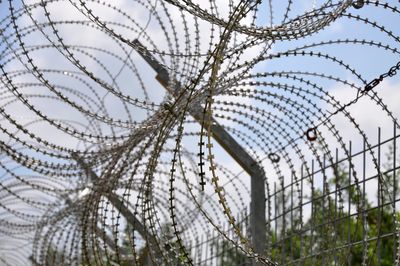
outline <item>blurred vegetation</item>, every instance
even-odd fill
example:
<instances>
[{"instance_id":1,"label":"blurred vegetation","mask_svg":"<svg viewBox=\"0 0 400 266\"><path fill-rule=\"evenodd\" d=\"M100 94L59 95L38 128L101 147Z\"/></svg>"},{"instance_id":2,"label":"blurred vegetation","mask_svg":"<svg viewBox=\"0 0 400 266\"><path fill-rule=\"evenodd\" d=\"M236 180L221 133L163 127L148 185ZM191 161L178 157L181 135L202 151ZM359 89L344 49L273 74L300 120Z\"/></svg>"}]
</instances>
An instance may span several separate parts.
<instances>
[{"instance_id":1,"label":"blurred vegetation","mask_svg":"<svg viewBox=\"0 0 400 266\"><path fill-rule=\"evenodd\" d=\"M396 221L400 221L400 212L393 213L393 205L394 195L398 198L400 189L398 181L394 182L393 176L400 181L400 171L395 172L392 168L393 163L392 150L388 151L386 162L382 168L382 180L387 184L379 195L379 200L382 207L377 208L377 202L373 202L367 198L363 201L362 183L360 183L361 189L357 190L354 181L349 186L349 173L344 165L337 165L331 178L327 178L325 189L337 190L337 193L332 193L328 196L323 194L323 188L314 188L311 194L302 201L313 201L311 214L301 224L298 203L291 202L290 191L285 191L285 195L280 194L277 198L279 207L277 213L283 214L281 201L285 200L285 220L280 219L277 231L271 229L267 237L270 249L267 254L280 265L288 264L293 265L363 265L364 257L366 265L392 266L395 262L397 244L393 235ZM224 241L217 244L225 251L220 252L219 264L224 266L243 265L251 265L251 262L228 242ZM364 208L365 212L357 213ZM289 212L292 208L294 213ZM381 236L378 241L377 235ZM349 205L351 212L349 216Z\"/></svg>"}]
</instances>

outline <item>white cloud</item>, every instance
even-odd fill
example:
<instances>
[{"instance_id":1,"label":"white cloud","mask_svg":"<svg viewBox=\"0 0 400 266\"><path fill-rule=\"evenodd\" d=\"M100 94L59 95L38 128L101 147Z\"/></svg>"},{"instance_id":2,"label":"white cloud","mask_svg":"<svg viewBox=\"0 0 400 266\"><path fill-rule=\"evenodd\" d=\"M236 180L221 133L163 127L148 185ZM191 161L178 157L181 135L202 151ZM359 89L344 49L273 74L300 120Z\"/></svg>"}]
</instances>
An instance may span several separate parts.
<instances>
[{"instance_id":1,"label":"white cloud","mask_svg":"<svg viewBox=\"0 0 400 266\"><path fill-rule=\"evenodd\" d=\"M387 112L367 95L364 95L359 101L346 109L350 112L359 126L367 135L376 139L377 128L381 127L383 135L387 137L391 136L393 127L393 121ZM385 79L381 84L374 88L377 93L394 117L399 117L400 113L400 107L399 103L400 95L400 89L399 91L400 82L392 82L391 80ZM360 137L355 131L349 120L342 115L338 115L333 118L334 123L338 128L342 136L346 136L349 140L356 139ZM353 100L357 94L355 89L349 87L337 85L328 92L343 104L347 103ZM333 109L330 107L325 107L329 110Z\"/></svg>"}]
</instances>

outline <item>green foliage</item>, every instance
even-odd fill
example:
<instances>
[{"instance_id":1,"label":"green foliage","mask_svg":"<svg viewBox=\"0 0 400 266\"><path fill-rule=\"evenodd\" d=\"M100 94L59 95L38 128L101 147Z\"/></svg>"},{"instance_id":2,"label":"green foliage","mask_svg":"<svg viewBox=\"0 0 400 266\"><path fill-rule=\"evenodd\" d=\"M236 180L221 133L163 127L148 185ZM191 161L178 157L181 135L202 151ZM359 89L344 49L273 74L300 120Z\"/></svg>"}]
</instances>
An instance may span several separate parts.
<instances>
[{"instance_id":1,"label":"green foliage","mask_svg":"<svg viewBox=\"0 0 400 266\"><path fill-rule=\"evenodd\" d=\"M304 223L301 231L288 227L280 232L271 231L269 236L272 244L270 253L273 259L283 264L299 260L298 263L302 265L328 265L334 261L339 265L362 265L365 256L367 265L379 265L386 266L393 265L395 260L394 253L396 246L393 236L376 239L378 235L382 236L389 235L395 230L395 220L400 218L400 213L394 214L390 204L377 208L367 199L363 202L362 192L357 190L354 181L349 185L348 172L341 166L334 170L334 177L328 180L329 184L337 186L341 194L341 201L335 201L331 196L323 195L321 189L315 189L309 199L313 201L312 214ZM393 201L393 189L388 197L388 193L381 193L380 198L381 202L388 203ZM349 215L348 210L349 205L358 212L362 209L367 210L357 215ZM384 172L382 178L388 180L393 177L393 173ZM374 239L370 242L362 241L365 239ZM287 210L297 206L287 206ZM287 221L286 225L291 224Z\"/></svg>"},{"instance_id":2,"label":"green foliage","mask_svg":"<svg viewBox=\"0 0 400 266\"><path fill-rule=\"evenodd\" d=\"M225 266L250 265L250 261L244 253L243 253L236 247L231 243L230 242L225 240L221 242L217 240L216 242L212 243L213 247L217 254L218 261L218 265Z\"/></svg>"}]
</instances>

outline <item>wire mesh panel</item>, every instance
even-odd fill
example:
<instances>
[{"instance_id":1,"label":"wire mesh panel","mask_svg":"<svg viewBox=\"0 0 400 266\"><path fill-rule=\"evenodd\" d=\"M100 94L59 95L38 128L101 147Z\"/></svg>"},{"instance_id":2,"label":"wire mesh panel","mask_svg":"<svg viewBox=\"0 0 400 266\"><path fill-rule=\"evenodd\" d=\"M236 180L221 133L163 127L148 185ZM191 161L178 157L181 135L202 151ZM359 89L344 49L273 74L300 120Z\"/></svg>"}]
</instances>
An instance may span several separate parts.
<instances>
[{"instance_id":1,"label":"wire mesh panel","mask_svg":"<svg viewBox=\"0 0 400 266\"><path fill-rule=\"evenodd\" d=\"M325 156L321 159L320 164L312 160L310 173L305 173L303 168L299 179L288 184L280 183L274 191L270 200L276 207L270 221L276 226L271 230L270 241L270 254L283 264L325 265L329 264L344 265L391 265L397 261L398 223L398 215L396 207L398 200L398 165L399 158L396 153L396 143L398 134L387 140L386 145L381 143L380 135L375 145L368 147L365 140L361 151L357 152L352 151L352 142L347 147L350 156L342 159L338 159L338 150L334 153L334 157ZM367 169L372 163L370 160L375 155L377 159L378 166L375 170ZM389 147L390 152L382 156L382 150ZM385 164L380 165L383 160Z\"/></svg>"},{"instance_id":2,"label":"wire mesh panel","mask_svg":"<svg viewBox=\"0 0 400 266\"><path fill-rule=\"evenodd\" d=\"M398 146L400 83L400 5L398 1L334 0L285 1L277 0L118 0L114 1L82 0L2 0L0 7L0 265L222 265L398 265L400 253L398 200L399 166Z\"/></svg>"},{"instance_id":3,"label":"wire mesh panel","mask_svg":"<svg viewBox=\"0 0 400 266\"><path fill-rule=\"evenodd\" d=\"M309 174L305 172L306 164L297 171L298 177L295 181L295 173L288 183L284 181L273 183L273 188L267 200L271 205L272 211L268 217L267 254L277 263L282 265L392 265L397 262L398 244L399 159L397 145L399 136L394 126L393 136L385 140L381 140L381 129L379 128L378 137L370 147L366 148L366 141L359 152L352 150L352 143L348 143L349 157L339 158L339 150L334 150L332 160L328 160L328 156L323 156L320 165L315 161L308 162L311 167ZM232 245L214 236L196 244L207 250L207 255L200 260L198 265L252 265L245 255ZM378 160L380 171L368 169L369 162L368 158L373 153ZM239 219L244 227L248 227L248 215L244 213L245 217ZM360 168L361 172L356 172L355 168Z\"/></svg>"}]
</instances>

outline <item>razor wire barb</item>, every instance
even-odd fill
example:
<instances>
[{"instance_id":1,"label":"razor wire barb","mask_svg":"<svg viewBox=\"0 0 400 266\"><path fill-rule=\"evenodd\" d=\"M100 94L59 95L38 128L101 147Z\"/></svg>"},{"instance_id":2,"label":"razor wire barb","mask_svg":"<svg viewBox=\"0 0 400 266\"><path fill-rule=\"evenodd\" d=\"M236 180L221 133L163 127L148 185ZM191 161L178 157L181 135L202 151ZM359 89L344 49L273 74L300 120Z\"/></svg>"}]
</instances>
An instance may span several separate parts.
<instances>
[{"instance_id":1,"label":"razor wire barb","mask_svg":"<svg viewBox=\"0 0 400 266\"><path fill-rule=\"evenodd\" d=\"M400 244L399 179L397 145L400 112L392 103L398 92L400 64L400 10L398 1L338 0L283 1L273 0L109 0L7 0L0 3L0 265L198 265L400 265ZM380 126L377 138L371 130L368 119ZM381 136L393 127L393 134Z\"/></svg>"}]
</instances>

